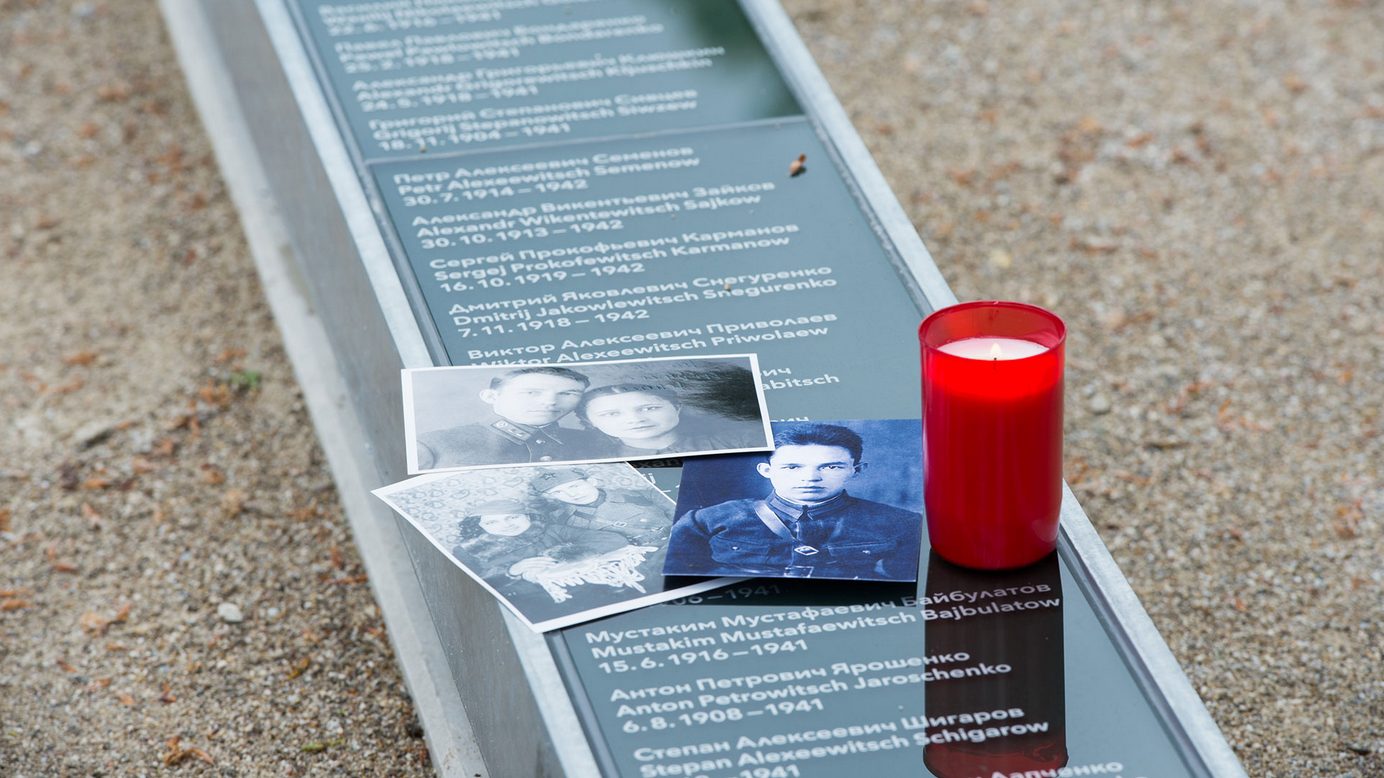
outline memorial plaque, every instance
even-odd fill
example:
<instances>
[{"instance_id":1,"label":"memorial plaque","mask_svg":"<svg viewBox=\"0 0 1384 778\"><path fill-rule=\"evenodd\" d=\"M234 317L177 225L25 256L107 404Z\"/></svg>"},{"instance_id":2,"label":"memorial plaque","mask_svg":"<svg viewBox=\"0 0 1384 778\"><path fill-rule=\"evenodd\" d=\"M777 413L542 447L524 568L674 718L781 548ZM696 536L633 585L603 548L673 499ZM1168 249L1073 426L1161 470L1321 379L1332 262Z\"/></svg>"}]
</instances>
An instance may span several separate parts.
<instances>
[{"instance_id":1,"label":"memorial plaque","mask_svg":"<svg viewBox=\"0 0 1384 778\"><path fill-rule=\"evenodd\" d=\"M575 678L603 769L612 776L704 776L708 778L833 778L846 774L933 775L949 778L1019 774L1054 775L1065 766L1072 774L1129 778L1195 774L1064 564L1055 555L1033 567L1003 574L959 569L934 556L925 562L920 586L759 580L565 630L551 641Z\"/></svg>"},{"instance_id":2,"label":"memorial plaque","mask_svg":"<svg viewBox=\"0 0 1384 778\"><path fill-rule=\"evenodd\" d=\"M582 361L757 351L771 414L775 418L917 417L919 400L916 345L911 334L922 314L905 290L890 259L806 121L794 119L766 125L530 150L376 164L371 168L453 364ZM804 152L810 161L807 173L790 177L789 163Z\"/></svg>"},{"instance_id":3,"label":"memorial plaque","mask_svg":"<svg viewBox=\"0 0 1384 778\"><path fill-rule=\"evenodd\" d=\"M299 9L343 113L365 159L520 145L730 123L801 113L735 0L470 0L351 3L300 0Z\"/></svg>"},{"instance_id":4,"label":"memorial plaque","mask_svg":"<svg viewBox=\"0 0 1384 778\"><path fill-rule=\"evenodd\" d=\"M323 197L326 228L376 218L420 322L431 324L450 364L552 363L757 352L770 415L777 419L916 419L919 415L918 354L913 333L927 306L892 245L878 228L865 196L878 207L889 195L863 188L857 171L838 166L850 128L806 96L814 115L806 116L735 0L390 0L391 1L257 0L265 27L244 24L217 35L261 34L267 29L282 56L289 8L317 74L302 85L306 66L285 68L299 104L310 118L328 116L316 90L325 91L350 153L307 132L285 140L353 168L331 186L363 185L344 220ZM449 660L450 680L490 737L482 746L500 769L527 775L535 751L528 732L510 733L508 721L541 708L544 721L571 721L544 646L550 648L601 771L608 776L707 776L707 778L875 775L992 776L1031 773L1134 777L1206 774L1205 752L1230 753L1218 737L1189 733L1186 712L1148 668L1148 635L1131 637L1116 607L1139 609L1125 586L1114 604L1093 573L1086 551L1064 536L1057 555L1033 567L1005 574L965 572L925 554L917 584L757 580L551 633L545 645L511 637L533 678L507 678L518 652L494 651L497 635L458 628L478 616L495 617L424 544L410 551ZM744 0L761 29L769 29L776 57L806 59L771 1ZM376 419L393 413L390 376L369 375L355 400ZM379 263L367 272L321 250L308 263L310 272L367 278L379 294ZM328 325L349 330L357 321L352 301L318 299ZM563 761L585 765L586 745L549 730L544 744L562 740ZM826 90L808 62L794 64L794 84ZM677 489L678 468L646 471L666 493ZM269 172L296 193L302 181L291 164ZM279 141L275 117L256 118L259 135ZM259 96L270 80L246 79L240 100ZM261 59L241 54L233 65L262 76ZM203 3L236 19L238 4Z\"/></svg>"}]
</instances>

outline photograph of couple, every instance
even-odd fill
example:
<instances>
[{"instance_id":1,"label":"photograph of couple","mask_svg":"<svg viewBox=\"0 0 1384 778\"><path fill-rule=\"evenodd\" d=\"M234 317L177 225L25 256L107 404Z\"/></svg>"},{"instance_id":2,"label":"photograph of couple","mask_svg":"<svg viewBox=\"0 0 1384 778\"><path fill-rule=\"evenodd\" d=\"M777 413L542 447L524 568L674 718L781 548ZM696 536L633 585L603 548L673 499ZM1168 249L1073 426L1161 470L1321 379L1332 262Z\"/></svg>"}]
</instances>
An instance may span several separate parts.
<instances>
[{"instance_id":1,"label":"photograph of couple","mask_svg":"<svg viewBox=\"0 0 1384 778\"><path fill-rule=\"evenodd\" d=\"M702 591L722 584L712 581L666 590L662 569L672 522L674 503L628 464L597 464L576 468L561 466L498 468L426 475L374 491L470 575L536 630L545 631Z\"/></svg>"},{"instance_id":2,"label":"photograph of couple","mask_svg":"<svg viewBox=\"0 0 1384 778\"><path fill-rule=\"evenodd\" d=\"M422 473L513 465L634 461L705 454L762 451L770 448L769 427L755 354L634 360L581 364L578 369L555 365L442 367L402 371L409 473Z\"/></svg>"}]
</instances>

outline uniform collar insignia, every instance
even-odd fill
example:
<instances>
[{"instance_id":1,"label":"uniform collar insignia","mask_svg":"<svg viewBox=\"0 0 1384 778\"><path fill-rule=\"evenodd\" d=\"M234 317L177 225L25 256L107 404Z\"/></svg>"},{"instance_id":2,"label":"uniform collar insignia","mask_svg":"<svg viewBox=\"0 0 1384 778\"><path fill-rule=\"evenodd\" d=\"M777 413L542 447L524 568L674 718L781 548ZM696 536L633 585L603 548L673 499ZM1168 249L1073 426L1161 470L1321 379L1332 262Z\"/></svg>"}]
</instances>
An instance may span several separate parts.
<instances>
[{"instance_id":1,"label":"uniform collar insignia","mask_svg":"<svg viewBox=\"0 0 1384 778\"><path fill-rule=\"evenodd\" d=\"M828 501L812 506L804 506L787 501L772 491L766 502L776 511L794 520L798 520L805 511L815 518L831 514L844 508L854 500L844 491Z\"/></svg>"},{"instance_id":2,"label":"uniform collar insignia","mask_svg":"<svg viewBox=\"0 0 1384 778\"><path fill-rule=\"evenodd\" d=\"M554 443L560 443L549 431L554 425L548 425L544 427L535 427L510 421L502 417L496 416L489 422L489 427L504 436L521 443L526 443L536 437Z\"/></svg>"}]
</instances>

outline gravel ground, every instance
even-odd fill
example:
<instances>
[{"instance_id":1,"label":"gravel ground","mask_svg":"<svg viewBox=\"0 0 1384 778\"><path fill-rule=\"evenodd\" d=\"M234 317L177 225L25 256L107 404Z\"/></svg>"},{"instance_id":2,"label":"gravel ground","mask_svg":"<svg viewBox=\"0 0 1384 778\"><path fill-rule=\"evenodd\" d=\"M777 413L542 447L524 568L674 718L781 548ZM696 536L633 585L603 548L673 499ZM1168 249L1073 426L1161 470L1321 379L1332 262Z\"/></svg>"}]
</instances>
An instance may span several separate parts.
<instances>
[{"instance_id":1,"label":"gravel ground","mask_svg":"<svg viewBox=\"0 0 1384 778\"><path fill-rule=\"evenodd\" d=\"M1384 403L1384 53L1384 6L1372 0L1327 3L887 2L788 0L789 12L959 296L1025 299L1054 307L1070 324L1067 475L1103 537L1251 775L1384 775L1384 532L1384 452L1379 415ZM0 773L20 775L153 774L170 762L187 774L425 774L424 744L238 228L153 3L0 1L0 552Z\"/></svg>"},{"instance_id":2,"label":"gravel ground","mask_svg":"<svg viewBox=\"0 0 1384 778\"><path fill-rule=\"evenodd\" d=\"M0 1L0 399L0 758L0 776L155 774L171 763L188 775L427 774L426 749L304 407L205 137L153 2L44 3Z\"/></svg>"}]
</instances>

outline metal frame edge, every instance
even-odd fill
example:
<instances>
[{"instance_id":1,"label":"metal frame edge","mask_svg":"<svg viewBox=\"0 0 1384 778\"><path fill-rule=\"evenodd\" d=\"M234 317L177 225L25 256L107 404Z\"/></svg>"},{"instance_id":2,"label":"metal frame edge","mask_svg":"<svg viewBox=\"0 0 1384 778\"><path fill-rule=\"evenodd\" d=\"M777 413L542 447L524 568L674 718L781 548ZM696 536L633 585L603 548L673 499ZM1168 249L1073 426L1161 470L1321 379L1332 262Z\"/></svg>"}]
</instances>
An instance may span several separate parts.
<instances>
[{"instance_id":1,"label":"metal frame edge","mask_svg":"<svg viewBox=\"0 0 1384 778\"><path fill-rule=\"evenodd\" d=\"M404 367L430 367L434 364L362 184L300 37L283 0L253 0L298 106L342 213L348 224L362 263L377 297ZM160 0L172 6L171 0Z\"/></svg>"},{"instance_id":2,"label":"metal frame edge","mask_svg":"<svg viewBox=\"0 0 1384 778\"><path fill-rule=\"evenodd\" d=\"M392 523L383 521L366 487L376 477L367 457L371 451L352 408L323 325L293 281L288 232L269 195L268 181L219 58L210 60L207 52L220 52L200 7L182 0L159 0L159 5L195 105L219 162L223 178L238 212L256 268L342 499L343 506L408 688L424 727L432 761L439 775L466 778L487 773L455 684L435 681L451 675L410 559Z\"/></svg>"}]
</instances>

